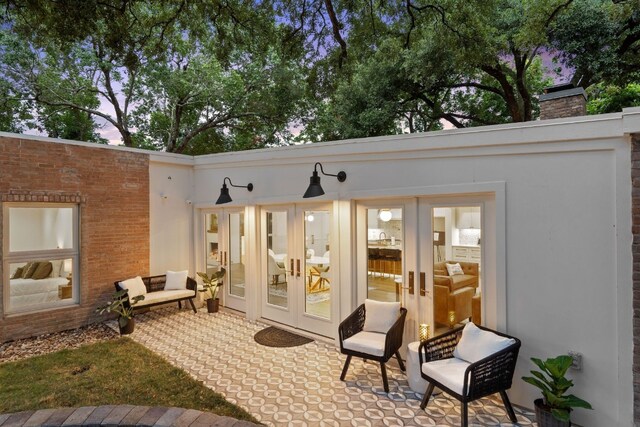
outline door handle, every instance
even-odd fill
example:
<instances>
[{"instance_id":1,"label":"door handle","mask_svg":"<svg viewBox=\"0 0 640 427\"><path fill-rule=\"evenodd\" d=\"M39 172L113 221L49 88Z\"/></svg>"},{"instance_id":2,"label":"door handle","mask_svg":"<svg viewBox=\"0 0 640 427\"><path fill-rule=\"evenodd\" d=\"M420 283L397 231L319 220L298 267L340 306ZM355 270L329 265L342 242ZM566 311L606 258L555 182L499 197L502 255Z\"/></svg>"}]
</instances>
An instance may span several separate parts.
<instances>
[{"instance_id":1,"label":"door handle","mask_svg":"<svg viewBox=\"0 0 640 427\"><path fill-rule=\"evenodd\" d=\"M301 263L300 259L298 259L296 260L297 268L296 277L300 277L301 275Z\"/></svg>"},{"instance_id":2,"label":"door handle","mask_svg":"<svg viewBox=\"0 0 640 427\"><path fill-rule=\"evenodd\" d=\"M226 266L227 264L227 255L226 251L224 251L222 252L223 258L222 256L223 260L221 261L223 261L223 265Z\"/></svg>"},{"instance_id":3,"label":"door handle","mask_svg":"<svg viewBox=\"0 0 640 427\"><path fill-rule=\"evenodd\" d=\"M294 275L295 271L294 270L294 259L292 259L294 258L290 259L290 269L289 273L292 275Z\"/></svg>"},{"instance_id":4,"label":"door handle","mask_svg":"<svg viewBox=\"0 0 640 427\"><path fill-rule=\"evenodd\" d=\"M413 295L415 292L415 274L413 271L409 271L409 282L408 286L409 290L409 294Z\"/></svg>"},{"instance_id":5,"label":"door handle","mask_svg":"<svg viewBox=\"0 0 640 427\"><path fill-rule=\"evenodd\" d=\"M420 296L425 296L426 294L426 276L424 272L420 272Z\"/></svg>"}]
</instances>

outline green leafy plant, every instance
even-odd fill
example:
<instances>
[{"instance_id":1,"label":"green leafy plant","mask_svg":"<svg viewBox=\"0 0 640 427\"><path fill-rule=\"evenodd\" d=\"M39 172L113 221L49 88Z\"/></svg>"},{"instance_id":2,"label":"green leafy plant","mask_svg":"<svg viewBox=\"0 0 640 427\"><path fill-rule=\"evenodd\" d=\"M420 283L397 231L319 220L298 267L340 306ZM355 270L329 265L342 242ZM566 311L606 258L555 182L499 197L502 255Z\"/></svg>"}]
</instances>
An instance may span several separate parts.
<instances>
[{"instance_id":1,"label":"green leafy plant","mask_svg":"<svg viewBox=\"0 0 640 427\"><path fill-rule=\"evenodd\" d=\"M537 387L542 391L544 405L548 407L555 418L561 421L569 421L571 408L580 408L593 409L591 404L571 394L569 395L565 394L570 387L574 386L573 382L565 377L566 372L572 363L572 358L567 355L563 355L553 358L549 358L544 361L537 358L531 358L534 364L538 366L541 371L531 370L532 377L521 377L524 381Z\"/></svg>"},{"instance_id":2,"label":"green leafy plant","mask_svg":"<svg viewBox=\"0 0 640 427\"><path fill-rule=\"evenodd\" d=\"M204 293L208 292L209 294L207 299L215 300L219 289L224 283L219 280L226 274L226 270L222 267L220 270L214 273L210 277L207 273L197 272L197 274L203 281L203 288L199 291Z\"/></svg>"},{"instance_id":3,"label":"green leafy plant","mask_svg":"<svg viewBox=\"0 0 640 427\"><path fill-rule=\"evenodd\" d=\"M128 322L133 316L133 306L137 303L145 298L143 294L132 298L129 307L125 306L125 302L127 299L127 290L118 290L112 296L112 300L103 305L95 309L99 314L108 313L115 313L119 315L118 320L120 327L125 327Z\"/></svg>"}]
</instances>

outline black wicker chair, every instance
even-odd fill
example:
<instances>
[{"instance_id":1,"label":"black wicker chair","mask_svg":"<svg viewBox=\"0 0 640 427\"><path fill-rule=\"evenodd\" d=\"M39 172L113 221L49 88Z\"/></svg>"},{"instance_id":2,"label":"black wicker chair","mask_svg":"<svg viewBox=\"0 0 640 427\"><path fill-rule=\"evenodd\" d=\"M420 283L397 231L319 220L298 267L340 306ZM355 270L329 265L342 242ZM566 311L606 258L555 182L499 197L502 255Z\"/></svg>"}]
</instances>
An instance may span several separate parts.
<instances>
[{"instance_id":1,"label":"black wicker chair","mask_svg":"<svg viewBox=\"0 0 640 427\"><path fill-rule=\"evenodd\" d=\"M463 327L459 327L437 337L428 340L420 345L419 352L421 375L429 384L421 404L421 408L425 409L435 386L454 397L462 403L461 426L468 427L468 403L473 401L499 392L509 417L513 424L517 422L515 414L506 392L511 386L521 342L517 338L477 325L481 330L492 332L501 337L513 339L515 342L504 349L467 366L464 375L461 394L456 392L439 381L424 373L423 364L444 359L454 358L453 353L462 335Z\"/></svg>"},{"instance_id":2,"label":"black wicker chair","mask_svg":"<svg viewBox=\"0 0 640 427\"><path fill-rule=\"evenodd\" d=\"M385 335L385 344L383 356L378 356L348 349L344 347L344 341L362 331L365 321L366 311L363 303L339 325L339 337L341 353L347 355L340 379L344 381L351 359L354 356L377 361L380 363L383 380L384 389L388 394L389 390L385 364L391 357L395 355L402 371L405 371L405 367L399 352L400 347L402 346L404 326L407 311L404 307L400 309L400 315L393 325Z\"/></svg>"}]
</instances>

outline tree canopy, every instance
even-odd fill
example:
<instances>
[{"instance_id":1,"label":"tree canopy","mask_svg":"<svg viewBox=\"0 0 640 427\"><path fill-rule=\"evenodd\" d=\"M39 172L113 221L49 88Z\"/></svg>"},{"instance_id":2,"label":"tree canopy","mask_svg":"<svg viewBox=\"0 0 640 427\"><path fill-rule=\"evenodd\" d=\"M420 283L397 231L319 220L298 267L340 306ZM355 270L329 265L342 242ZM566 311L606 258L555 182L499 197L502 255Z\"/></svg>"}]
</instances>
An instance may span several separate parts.
<instances>
[{"instance_id":1,"label":"tree canopy","mask_svg":"<svg viewBox=\"0 0 640 427\"><path fill-rule=\"evenodd\" d=\"M15 132L36 131L55 137L104 142L100 127L108 126L117 130L124 146L196 154L247 149L284 144L435 130L448 126L463 127L535 120L539 116L538 95L556 79L566 78L588 89L590 113L609 112L640 104L637 87L640 82L640 5L637 0L391 0L384 2L354 0L214 0L199 2L160 0L5 0L0 28L0 130Z\"/></svg>"}]
</instances>

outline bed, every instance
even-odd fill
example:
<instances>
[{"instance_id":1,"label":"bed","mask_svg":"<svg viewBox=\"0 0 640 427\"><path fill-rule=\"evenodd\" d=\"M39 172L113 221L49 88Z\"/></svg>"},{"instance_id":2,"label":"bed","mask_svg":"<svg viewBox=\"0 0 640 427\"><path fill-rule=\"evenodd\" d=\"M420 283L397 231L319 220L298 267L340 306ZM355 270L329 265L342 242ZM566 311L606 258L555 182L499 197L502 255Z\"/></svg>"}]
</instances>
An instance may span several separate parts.
<instances>
[{"instance_id":1,"label":"bed","mask_svg":"<svg viewBox=\"0 0 640 427\"><path fill-rule=\"evenodd\" d=\"M37 280L31 279L10 279L10 304L12 309L55 301L59 300L58 295L58 289L59 285L67 285L68 279L61 277L51 277Z\"/></svg>"}]
</instances>

